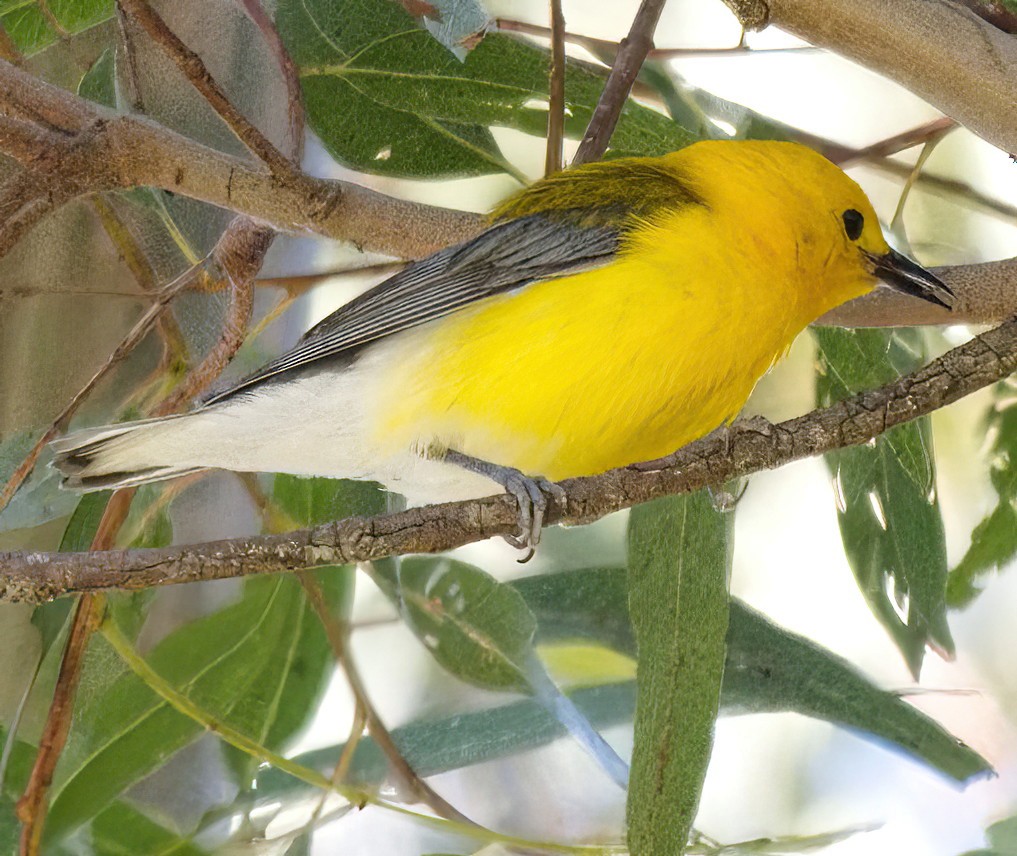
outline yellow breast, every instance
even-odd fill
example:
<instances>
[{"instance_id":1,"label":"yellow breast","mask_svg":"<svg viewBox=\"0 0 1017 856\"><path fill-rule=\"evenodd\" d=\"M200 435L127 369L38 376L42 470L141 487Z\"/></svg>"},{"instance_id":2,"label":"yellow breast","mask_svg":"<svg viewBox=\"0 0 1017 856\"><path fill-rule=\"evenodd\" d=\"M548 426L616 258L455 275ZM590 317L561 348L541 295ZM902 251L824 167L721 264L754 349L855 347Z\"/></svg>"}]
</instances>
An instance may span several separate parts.
<instances>
[{"instance_id":1,"label":"yellow breast","mask_svg":"<svg viewBox=\"0 0 1017 856\"><path fill-rule=\"evenodd\" d=\"M399 337L389 345L390 379L374 404L377 438L393 448L453 448L478 458L556 480L661 457L735 417L756 383L811 318L811 308L797 306L795 268L776 264L771 247L743 248L735 257L724 249L729 245L703 210L701 225L684 213L681 224L662 222L640 232L640 247L631 247L609 266L538 284L487 301ZM699 240L703 228L709 228L711 241Z\"/></svg>"}]
</instances>

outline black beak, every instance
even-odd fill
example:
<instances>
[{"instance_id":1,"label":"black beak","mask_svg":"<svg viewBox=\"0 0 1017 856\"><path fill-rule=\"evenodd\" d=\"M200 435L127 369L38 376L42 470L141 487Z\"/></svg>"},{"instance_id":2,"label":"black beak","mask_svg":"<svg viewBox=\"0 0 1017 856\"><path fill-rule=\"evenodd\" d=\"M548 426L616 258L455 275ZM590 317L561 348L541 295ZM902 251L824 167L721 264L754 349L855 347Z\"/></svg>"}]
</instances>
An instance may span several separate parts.
<instances>
[{"instance_id":1,"label":"black beak","mask_svg":"<svg viewBox=\"0 0 1017 856\"><path fill-rule=\"evenodd\" d=\"M865 254L874 266L874 274L888 287L898 292L920 298L948 309L953 308L954 294L941 280L905 256L891 249L886 255Z\"/></svg>"}]
</instances>

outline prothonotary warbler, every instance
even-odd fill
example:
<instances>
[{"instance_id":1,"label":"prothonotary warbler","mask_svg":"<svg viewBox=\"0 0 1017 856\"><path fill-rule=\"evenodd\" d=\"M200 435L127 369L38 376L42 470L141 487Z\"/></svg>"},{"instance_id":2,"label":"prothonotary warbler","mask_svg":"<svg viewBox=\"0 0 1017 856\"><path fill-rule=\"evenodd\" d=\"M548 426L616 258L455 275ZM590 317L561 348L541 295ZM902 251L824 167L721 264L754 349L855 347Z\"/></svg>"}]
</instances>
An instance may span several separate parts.
<instances>
[{"instance_id":1,"label":"prothonotary warbler","mask_svg":"<svg viewBox=\"0 0 1017 856\"><path fill-rule=\"evenodd\" d=\"M210 467L375 480L414 504L485 496L506 489L520 500L520 546L535 545L555 481L664 456L735 418L757 382L808 324L832 308L884 285L948 307L953 295L939 279L887 246L872 206L858 185L828 160L800 144L765 141L703 141L662 157L621 159L573 168L537 182L495 209L485 232L411 265L343 306L311 329L294 348L188 414L81 431L52 444L67 487L85 490L139 485Z\"/></svg>"}]
</instances>

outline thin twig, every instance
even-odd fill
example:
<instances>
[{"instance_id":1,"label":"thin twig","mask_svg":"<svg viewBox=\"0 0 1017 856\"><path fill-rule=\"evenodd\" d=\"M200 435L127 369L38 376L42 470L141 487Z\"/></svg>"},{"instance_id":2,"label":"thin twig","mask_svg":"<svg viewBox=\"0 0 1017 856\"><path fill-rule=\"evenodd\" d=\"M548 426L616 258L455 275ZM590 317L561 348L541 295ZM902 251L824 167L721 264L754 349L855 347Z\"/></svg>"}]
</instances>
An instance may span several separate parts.
<instances>
[{"instance_id":1,"label":"thin twig","mask_svg":"<svg viewBox=\"0 0 1017 856\"><path fill-rule=\"evenodd\" d=\"M174 63L219 115L238 138L274 173L288 173L293 165L233 104L198 55L187 47L169 28L146 0L117 0L119 6L137 23Z\"/></svg>"},{"instance_id":2,"label":"thin twig","mask_svg":"<svg viewBox=\"0 0 1017 856\"><path fill-rule=\"evenodd\" d=\"M157 407L154 415L166 415L177 411L210 386L219 376L245 341L253 308L254 278L275 235L271 228L258 224L245 217L233 220L223 237L224 241L229 235L229 249L223 255L222 265L223 279L229 284L230 300L220 338L198 366L192 369L170 396Z\"/></svg>"},{"instance_id":3,"label":"thin twig","mask_svg":"<svg viewBox=\"0 0 1017 856\"><path fill-rule=\"evenodd\" d=\"M729 431L694 442L663 461L631 465L591 477L562 481L567 499L564 506L549 509L545 523L584 524L621 509L664 496L682 494L835 449L865 443L893 427L928 414L1011 374L1017 367L1017 320L1011 320L934 360L928 366L883 387L777 425L760 420L733 426ZM517 532L518 508L515 499L505 495L485 499L430 506L369 518L352 518L288 534L232 539L180 547L103 553L0 553L0 600L38 602L72 592L118 588L132 590L183 582L292 571L309 567L369 561L392 555L441 552L483 539Z\"/></svg>"},{"instance_id":4,"label":"thin twig","mask_svg":"<svg viewBox=\"0 0 1017 856\"><path fill-rule=\"evenodd\" d=\"M572 163L576 165L600 159L604 154L636 77L648 52L652 46L653 32L666 0L642 0L627 37L621 42L610 73L592 117Z\"/></svg>"},{"instance_id":5,"label":"thin twig","mask_svg":"<svg viewBox=\"0 0 1017 856\"><path fill-rule=\"evenodd\" d=\"M335 658L345 674L354 697L365 714L369 733L399 778L415 797L429 807L440 816L459 823L474 825L472 821L437 793L417 774L396 745L394 740L372 704L355 663L350 655L348 642L349 634L348 626L341 626L329 609L318 583L310 573L298 572L297 576L328 637Z\"/></svg>"},{"instance_id":6,"label":"thin twig","mask_svg":"<svg viewBox=\"0 0 1017 856\"><path fill-rule=\"evenodd\" d=\"M565 108L565 21L562 10L561 0L549 0L551 29L551 60L549 74L549 90L546 150L544 175L548 176L562 169Z\"/></svg>"},{"instance_id":7,"label":"thin twig","mask_svg":"<svg viewBox=\"0 0 1017 856\"><path fill-rule=\"evenodd\" d=\"M87 642L100 620L105 599L102 594L86 594L79 597L59 671L54 694L27 787L17 805L17 815L22 825L19 851L22 856L35 856L39 853L46 816L46 803L56 764L66 742L72 718L74 699L80 678Z\"/></svg>"},{"instance_id":8,"label":"thin twig","mask_svg":"<svg viewBox=\"0 0 1017 856\"><path fill-rule=\"evenodd\" d=\"M209 269L229 272L226 279L240 283L249 282L260 267L271 234L262 227L252 227L245 218L235 218L207 258L182 274L162 289L152 303L102 365L71 399L54 419L47 431L40 437L0 491L0 511L8 504L18 489L32 472L45 445L67 427L71 418L99 382L117 365L125 359L148 334L172 301L180 292L191 287L208 276ZM211 366L206 365L201 384L207 383ZM224 353L234 343L230 340L221 349ZM196 388L200 385L196 379L188 382ZM174 398L174 405L179 406L182 402ZM217 365L220 354L213 359Z\"/></svg>"},{"instance_id":9,"label":"thin twig","mask_svg":"<svg viewBox=\"0 0 1017 856\"><path fill-rule=\"evenodd\" d=\"M258 278L255 283L259 287L276 287L283 288L295 294L300 293L321 284L331 278L360 275L369 276L377 274L393 273L405 267L406 263L399 261L388 261L364 265L357 265L327 270L311 274L299 274Z\"/></svg>"},{"instance_id":10,"label":"thin twig","mask_svg":"<svg viewBox=\"0 0 1017 856\"><path fill-rule=\"evenodd\" d=\"M918 145L938 139L958 127L956 122L948 117L941 117L864 147L847 152L843 157L831 158L843 168L864 161L887 157Z\"/></svg>"},{"instance_id":11,"label":"thin twig","mask_svg":"<svg viewBox=\"0 0 1017 856\"><path fill-rule=\"evenodd\" d=\"M299 163L302 155L303 148L305 117L298 69L288 52L274 23L259 0L236 0L259 29L279 67L286 87L290 136L289 152L294 163Z\"/></svg>"}]
</instances>

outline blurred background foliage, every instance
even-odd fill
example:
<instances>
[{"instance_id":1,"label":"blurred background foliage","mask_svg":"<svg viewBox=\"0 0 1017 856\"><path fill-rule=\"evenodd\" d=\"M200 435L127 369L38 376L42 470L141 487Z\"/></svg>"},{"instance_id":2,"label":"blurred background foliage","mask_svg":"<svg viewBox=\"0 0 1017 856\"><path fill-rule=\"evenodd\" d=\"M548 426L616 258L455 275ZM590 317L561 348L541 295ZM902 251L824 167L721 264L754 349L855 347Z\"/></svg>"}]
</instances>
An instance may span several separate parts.
<instances>
[{"instance_id":1,"label":"blurred background foliage","mask_svg":"<svg viewBox=\"0 0 1017 856\"><path fill-rule=\"evenodd\" d=\"M896 429L874 443L756 478L743 501L722 512L719 494L663 500L583 529L550 531L535 561L521 572L502 545L472 545L453 556L414 557L293 576L210 583L109 597L107 622L90 643L68 743L57 767L43 845L45 854L616 852L624 849L624 799L616 764L631 753L637 640L671 633L674 658L699 656L695 644L714 635L724 670L692 677L682 693L651 698L677 741L713 725L719 688L718 739L690 852L960 853L1013 854L1016 684L1009 662L1014 584L989 578L1017 554L1017 399L1009 382L935 417ZM277 0L266 8L297 67L308 128L305 169L460 208L481 210L539 173L547 116L549 54L541 27L544 4L370 0ZM6 480L66 402L99 367L161 286L206 255L230 218L226 212L158 190L138 189L76 201L48 218L0 262L0 479ZM608 156L661 154L705 137L794 137L793 124L856 146L898 132L898 123L935 114L904 94L900 115L861 116L882 83L777 33L743 41L722 5L671 1L655 43L689 47L688 56L651 56L621 117ZM140 111L173 129L237 155L245 151L183 77L109 0L0 1L5 44L37 75L123 112ZM123 547L161 546L306 526L349 515L379 513L396 501L371 485L284 476L214 474L139 490L118 538ZM973 184L948 196L907 177L918 150L855 169L888 221L910 195L907 240L926 264L975 261L1014 251L1014 211L998 200L1004 158L956 130L925 165ZM827 404L910 371L967 334L964 330L855 331L824 328L798 342L788 363L762 384L749 408L777 417ZM0 732L6 744L0 800L0 851L16 852L14 804L26 784L67 636L68 601L38 607L0 606L0 634L9 664L0 677ZM257 287L253 332L226 373L239 376L288 344L314 320L374 281L354 249L307 237L280 237ZM253 122L283 147L291 111L280 66L239 1L153 4ZM227 296L189 291L129 359L109 373L74 422L94 425L144 413L221 339ZM1 548L87 550L109 496L62 494L43 465L0 514ZM652 569L672 580L733 579L734 598L712 614L693 608L665 629L639 622L658 592L626 581ZM577 40L568 49L565 134L570 152L588 124L612 59L609 43ZM615 41L627 28L635 4L595 12L564 4L570 30ZM751 88L768 53L799 79L817 62L813 87ZM677 805L696 805L710 753L691 752L673 792ZM466 817L439 818L406 769L424 778ZM840 123L800 121L825 97ZM694 49L739 44L729 57L696 57ZM917 696L918 675L939 692Z\"/></svg>"}]
</instances>

